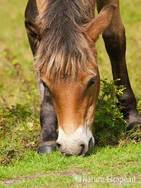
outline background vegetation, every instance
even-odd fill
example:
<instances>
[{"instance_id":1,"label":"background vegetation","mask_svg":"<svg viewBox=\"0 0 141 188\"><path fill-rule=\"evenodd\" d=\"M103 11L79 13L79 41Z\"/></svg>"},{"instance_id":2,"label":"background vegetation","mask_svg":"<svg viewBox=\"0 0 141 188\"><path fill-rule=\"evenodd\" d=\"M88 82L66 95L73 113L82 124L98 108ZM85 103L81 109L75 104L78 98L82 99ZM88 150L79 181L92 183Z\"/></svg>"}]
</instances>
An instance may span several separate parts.
<instances>
[{"instance_id":1,"label":"background vegetation","mask_svg":"<svg viewBox=\"0 0 141 188\"><path fill-rule=\"evenodd\" d=\"M102 82L101 93L98 103L94 133L97 141L97 145L90 156L84 158L80 157L72 157L66 158L62 156L57 152L47 156L40 156L36 153L36 149L39 136L39 98L38 85L36 81L36 76L34 72L33 60L29 47L24 26L24 11L27 0L0 0L0 87L0 187L5 187L9 185L13 187L58 187L68 187L85 186L84 183L79 181L82 176L97 177L135 177L134 187L138 187L141 179L141 147L140 142L141 136L139 131L127 134L125 130L126 125L117 106L116 94L121 94L122 90L114 87L112 80L110 63L107 55L105 51L102 39L100 39L97 45L98 51L98 62L100 70ZM131 83L138 101L138 108L141 113L141 36L141 4L140 0L129 1L125 0L121 2L121 9L123 21L125 23L127 38L127 57L128 67ZM92 181L87 186L93 187ZM101 184L93 184L96 186L104 186ZM122 186L128 186L122 182ZM112 186L107 183L107 187Z\"/></svg>"}]
</instances>

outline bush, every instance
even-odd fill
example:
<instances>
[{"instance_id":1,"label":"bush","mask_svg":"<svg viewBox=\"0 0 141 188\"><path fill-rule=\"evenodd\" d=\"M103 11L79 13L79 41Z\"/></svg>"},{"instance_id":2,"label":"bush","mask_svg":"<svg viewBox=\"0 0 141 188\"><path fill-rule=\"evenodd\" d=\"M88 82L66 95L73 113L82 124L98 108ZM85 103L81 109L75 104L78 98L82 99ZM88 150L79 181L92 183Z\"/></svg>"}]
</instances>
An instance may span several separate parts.
<instances>
[{"instance_id":1,"label":"bush","mask_svg":"<svg viewBox=\"0 0 141 188\"><path fill-rule=\"evenodd\" d=\"M96 113L96 117L95 126L94 124L95 130L94 129L95 135L95 137L98 145L113 145L118 144L120 140L125 134L125 130L126 124L123 118L123 116L121 112L120 113L120 108L118 104L117 96L121 96L123 94L124 88L122 87L119 88L115 86L113 81L109 82L107 80L103 80L102 82L101 80L101 93L98 101Z\"/></svg>"}]
</instances>

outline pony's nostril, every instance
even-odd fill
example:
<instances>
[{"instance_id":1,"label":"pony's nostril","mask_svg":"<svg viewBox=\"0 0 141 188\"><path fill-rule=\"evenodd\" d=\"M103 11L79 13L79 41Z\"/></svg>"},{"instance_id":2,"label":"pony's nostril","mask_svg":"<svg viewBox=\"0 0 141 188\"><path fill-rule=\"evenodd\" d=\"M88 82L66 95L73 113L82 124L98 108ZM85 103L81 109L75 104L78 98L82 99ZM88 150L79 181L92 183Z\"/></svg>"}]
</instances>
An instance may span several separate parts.
<instances>
[{"instance_id":1,"label":"pony's nostril","mask_svg":"<svg viewBox=\"0 0 141 188\"><path fill-rule=\"evenodd\" d=\"M58 149L61 148L61 144L60 143L56 143Z\"/></svg>"},{"instance_id":2,"label":"pony's nostril","mask_svg":"<svg viewBox=\"0 0 141 188\"><path fill-rule=\"evenodd\" d=\"M81 150L79 154L79 155L83 155L85 150L85 144L80 144Z\"/></svg>"},{"instance_id":3,"label":"pony's nostril","mask_svg":"<svg viewBox=\"0 0 141 188\"><path fill-rule=\"evenodd\" d=\"M86 146L83 144L79 145L83 148Z\"/></svg>"},{"instance_id":4,"label":"pony's nostril","mask_svg":"<svg viewBox=\"0 0 141 188\"><path fill-rule=\"evenodd\" d=\"M93 141L92 137L89 141L88 147L89 149L93 147Z\"/></svg>"}]
</instances>

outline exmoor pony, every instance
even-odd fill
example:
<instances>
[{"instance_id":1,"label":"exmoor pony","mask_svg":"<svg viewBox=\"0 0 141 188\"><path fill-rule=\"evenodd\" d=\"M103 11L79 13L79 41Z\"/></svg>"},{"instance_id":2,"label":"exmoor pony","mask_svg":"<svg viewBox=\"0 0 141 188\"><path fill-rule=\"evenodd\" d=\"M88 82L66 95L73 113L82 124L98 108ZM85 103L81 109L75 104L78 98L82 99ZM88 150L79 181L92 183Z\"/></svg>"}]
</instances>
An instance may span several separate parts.
<instances>
[{"instance_id":1,"label":"exmoor pony","mask_svg":"<svg viewBox=\"0 0 141 188\"><path fill-rule=\"evenodd\" d=\"M94 123L96 104L99 92L100 84L100 79L97 62L95 44L100 34L102 34L107 52L111 62L113 77L116 85L122 85L126 88L124 92L123 96L119 97L119 101L122 107L122 111L127 122L129 129L133 127L138 123L141 123L141 119L136 109L136 100L130 84L127 70L125 52L126 54L126 43L125 30L122 22L120 13L119 0L28 0L28 1L25 13L25 24L31 49L35 60L37 74L40 86L41 96L41 108L40 112L41 134L40 143L38 149L38 153L50 153L57 147L63 155L85 155L94 146L95 142L92 132L92 126ZM95 12L96 6L99 14L95 17Z\"/></svg>"}]
</instances>

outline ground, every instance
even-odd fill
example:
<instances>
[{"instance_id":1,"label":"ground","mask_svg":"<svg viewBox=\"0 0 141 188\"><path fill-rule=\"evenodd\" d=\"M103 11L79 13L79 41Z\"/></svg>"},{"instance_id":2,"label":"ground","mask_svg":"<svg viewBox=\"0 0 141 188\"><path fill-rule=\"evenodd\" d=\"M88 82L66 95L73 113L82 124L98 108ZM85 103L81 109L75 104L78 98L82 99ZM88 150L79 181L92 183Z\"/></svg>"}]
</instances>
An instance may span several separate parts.
<instances>
[{"instance_id":1,"label":"ground","mask_svg":"<svg viewBox=\"0 0 141 188\"><path fill-rule=\"evenodd\" d=\"M126 133L125 129L126 125L119 110L116 105L117 101L116 94L122 94L123 88L116 88L113 86L110 65L108 57L105 51L102 39L97 43L98 55L98 62L100 70L102 83L101 92L98 103L94 133L96 138L97 144L90 155L85 157L64 157L57 151L52 154L43 156L39 156L36 152L40 129L39 124L39 98L38 85L36 81L36 76L34 69L31 52L28 43L24 26L24 11L27 0L0 0L0 15L1 19L0 24L0 165L0 187L5 187L9 186L14 187L100 187L111 187L115 185L125 187L141 187L141 137L140 132L134 132ZM127 62L131 83L138 102L138 108L141 113L141 86L140 82L141 68L141 34L141 4L140 0L134 0L134 4L130 0L125 0L121 2L121 10L123 21L125 25L127 38Z\"/></svg>"}]
</instances>

